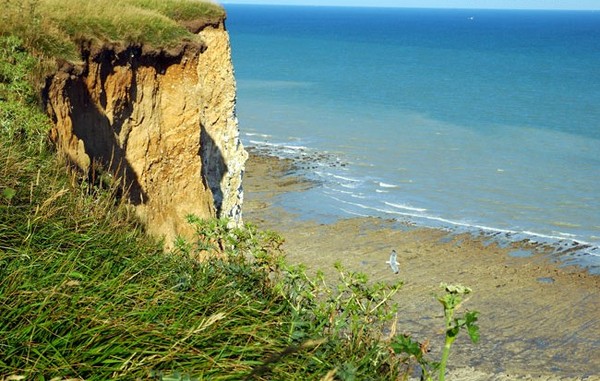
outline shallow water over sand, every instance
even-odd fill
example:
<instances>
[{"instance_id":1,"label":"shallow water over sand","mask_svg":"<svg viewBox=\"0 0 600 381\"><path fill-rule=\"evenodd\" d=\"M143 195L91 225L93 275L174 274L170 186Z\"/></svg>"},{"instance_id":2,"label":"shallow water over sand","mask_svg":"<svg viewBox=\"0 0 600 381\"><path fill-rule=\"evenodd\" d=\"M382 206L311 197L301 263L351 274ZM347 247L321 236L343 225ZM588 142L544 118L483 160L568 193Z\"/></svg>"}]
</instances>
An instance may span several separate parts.
<instances>
[{"instance_id":1,"label":"shallow water over sand","mask_svg":"<svg viewBox=\"0 0 600 381\"><path fill-rule=\"evenodd\" d=\"M575 267L559 267L546 256L531 254L531 247L524 243L503 248L467 234L455 235L441 230L410 227L391 220L368 218L353 218L329 224L303 220L282 204L283 195L293 193L300 198L312 184L295 176L290 162L251 156L244 181L246 196L244 220L281 232L286 239L285 249L289 262L306 264L311 271L324 270L330 279L336 278L333 263L340 260L348 270L364 272L373 280L382 281L403 280L405 285L397 297L402 306L399 315L399 330L413 335L420 340L431 340L432 356L437 357L443 342L441 307L432 295L439 292L438 285L442 282L468 284L475 292L465 307L480 311L481 341L476 347L465 338L458 340L451 354L450 365L462 374L452 380L497 380L528 379L545 380L600 379L600 361L593 355L600 347L598 312L600 308L600 277L591 275ZM392 248L397 251L401 270L398 275L393 274L385 262ZM473 366L475 370L462 370Z\"/></svg>"}]
</instances>

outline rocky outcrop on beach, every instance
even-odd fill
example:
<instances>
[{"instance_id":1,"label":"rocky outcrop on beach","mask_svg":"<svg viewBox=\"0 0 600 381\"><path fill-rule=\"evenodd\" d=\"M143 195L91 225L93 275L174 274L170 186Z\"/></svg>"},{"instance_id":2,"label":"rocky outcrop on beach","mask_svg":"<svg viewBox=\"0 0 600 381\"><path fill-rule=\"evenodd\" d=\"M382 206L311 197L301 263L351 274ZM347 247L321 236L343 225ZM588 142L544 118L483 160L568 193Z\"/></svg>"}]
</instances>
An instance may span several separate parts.
<instances>
[{"instance_id":1,"label":"rocky outcrop on beach","mask_svg":"<svg viewBox=\"0 0 600 381\"><path fill-rule=\"evenodd\" d=\"M56 73L47 80L44 96L45 106L53 121L51 138L60 152L94 182L100 168L124 185L128 199L151 235L165 238L167 245L180 235L187 236L193 232L184 217L190 213L202 217L227 217L233 226L241 224L241 208L243 197L241 181L247 154L240 141L235 110L236 91L228 36L223 20L191 24L202 42L183 42L176 48L158 50L147 46L86 42L81 43L81 63L63 62Z\"/></svg>"}]
</instances>

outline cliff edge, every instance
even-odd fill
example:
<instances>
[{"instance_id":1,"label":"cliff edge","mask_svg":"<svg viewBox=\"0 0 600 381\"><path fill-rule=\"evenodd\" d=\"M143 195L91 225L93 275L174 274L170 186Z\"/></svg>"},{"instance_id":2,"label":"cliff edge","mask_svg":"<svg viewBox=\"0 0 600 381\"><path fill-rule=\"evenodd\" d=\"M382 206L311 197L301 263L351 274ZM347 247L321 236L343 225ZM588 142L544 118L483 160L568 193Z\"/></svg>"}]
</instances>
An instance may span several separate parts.
<instances>
[{"instance_id":1,"label":"cliff edge","mask_svg":"<svg viewBox=\"0 0 600 381\"><path fill-rule=\"evenodd\" d=\"M143 44L124 44L90 41L80 42L81 58L80 63L62 62L58 71L47 79L44 94L45 107L53 122L50 138L70 162L92 178L99 165L124 184L130 202L151 235L163 237L168 246L178 236L189 236L193 231L184 218L191 213L203 218L227 217L232 225L240 225L242 221L241 206L243 201L242 176L247 155L240 141L235 108L236 89L228 34L223 21L192 22L185 25L200 37L195 41L182 41L178 47L157 50Z\"/></svg>"}]
</instances>

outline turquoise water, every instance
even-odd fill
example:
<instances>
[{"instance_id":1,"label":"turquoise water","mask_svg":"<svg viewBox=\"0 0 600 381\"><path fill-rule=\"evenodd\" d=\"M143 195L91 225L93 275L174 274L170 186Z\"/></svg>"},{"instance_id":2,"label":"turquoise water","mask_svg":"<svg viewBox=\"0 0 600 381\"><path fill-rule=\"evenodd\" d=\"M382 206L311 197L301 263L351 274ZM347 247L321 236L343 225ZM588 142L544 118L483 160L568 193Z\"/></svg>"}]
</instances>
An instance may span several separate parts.
<instances>
[{"instance_id":1,"label":"turquoise water","mask_svg":"<svg viewBox=\"0 0 600 381\"><path fill-rule=\"evenodd\" d=\"M588 267L592 272L600 273L600 12L390 9L358 8L248 6L226 6L238 87L238 115L244 144L264 152L297 160L300 172L319 184L308 192L287 194L280 203L305 217L325 221L358 215L392 218L457 231L484 231L504 242L526 239L553 245L562 260Z\"/></svg>"}]
</instances>

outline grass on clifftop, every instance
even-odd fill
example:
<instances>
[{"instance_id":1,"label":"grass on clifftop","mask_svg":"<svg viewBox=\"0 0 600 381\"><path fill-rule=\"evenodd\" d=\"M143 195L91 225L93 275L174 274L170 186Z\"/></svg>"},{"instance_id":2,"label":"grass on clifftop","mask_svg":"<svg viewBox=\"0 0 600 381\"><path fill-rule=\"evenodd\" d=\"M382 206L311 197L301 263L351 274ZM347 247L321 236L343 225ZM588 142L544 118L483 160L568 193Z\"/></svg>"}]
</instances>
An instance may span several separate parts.
<instances>
[{"instance_id":1,"label":"grass on clifftop","mask_svg":"<svg viewBox=\"0 0 600 381\"><path fill-rule=\"evenodd\" d=\"M0 36L18 36L27 50L43 61L38 71L48 71L42 67L53 67L56 59L75 61L80 60L79 41L92 41L145 44L157 48L168 47L180 44L182 40L196 41L197 37L183 25L187 22L224 20L225 10L214 2L198 0L4 0L1 2L0 23Z\"/></svg>"}]
</instances>

